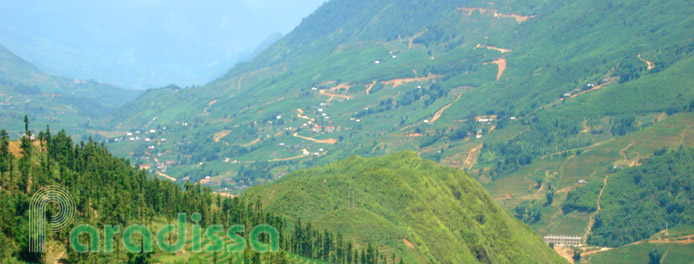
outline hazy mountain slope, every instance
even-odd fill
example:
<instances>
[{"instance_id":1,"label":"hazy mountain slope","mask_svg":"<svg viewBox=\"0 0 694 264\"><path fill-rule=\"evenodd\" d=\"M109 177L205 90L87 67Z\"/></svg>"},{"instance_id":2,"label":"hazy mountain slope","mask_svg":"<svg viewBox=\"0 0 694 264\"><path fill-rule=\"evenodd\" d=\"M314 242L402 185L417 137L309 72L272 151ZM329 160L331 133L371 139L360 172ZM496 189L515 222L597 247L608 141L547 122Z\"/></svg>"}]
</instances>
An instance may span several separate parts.
<instances>
[{"instance_id":1,"label":"hazy mountain slope","mask_svg":"<svg viewBox=\"0 0 694 264\"><path fill-rule=\"evenodd\" d=\"M116 108L135 98L140 91L126 90L118 87L89 80L73 80L55 76L42 72L34 66L15 55L0 45L0 103L3 110L0 119L9 124L19 124L24 115L28 114L38 122L38 128L49 122L60 127L76 129L77 127L86 128L92 120L103 118ZM22 128L18 127L7 127L13 132L18 131Z\"/></svg>"},{"instance_id":2,"label":"hazy mountain slope","mask_svg":"<svg viewBox=\"0 0 694 264\"><path fill-rule=\"evenodd\" d=\"M354 157L322 167L305 170L291 174L272 184L251 189L243 195L252 201L257 197L264 203L269 211L342 232L347 236L363 243L370 242L392 250L397 254L407 256L405 263L557 263L564 262L538 236L495 204L488 194L473 178L459 170L441 167L433 162L420 159L414 152L401 152L382 157L366 159L359 157Z\"/></svg>"},{"instance_id":3,"label":"hazy mountain slope","mask_svg":"<svg viewBox=\"0 0 694 264\"><path fill-rule=\"evenodd\" d=\"M120 110L113 123L120 131L140 129L145 124L162 127L184 122L192 125L170 136L178 140L191 133L198 135L189 144L198 145L193 153L181 153L205 158L207 162L233 157L238 160L283 159L301 155L303 150L328 149L327 154L311 161L324 163L353 154L371 155L404 149L415 149L446 164L460 166L460 154L480 145L487 137L474 144L463 140L494 128L502 141L512 138L530 147L519 146L525 164L533 158L565 149L586 146L592 139L566 140L576 135L584 120L632 113L647 114L671 107L649 107L661 93L682 94L677 100L688 100L687 86L678 85L688 79L683 74L671 81L676 92L663 89L650 89L636 83L647 76L652 84L667 81L668 68L690 57L692 42L684 29L690 20L691 3L680 1L644 5L630 1L607 3L596 1L568 2L497 2L437 1L433 3L377 1L329 1L293 31L249 62L238 65L224 77L207 86L173 91L164 89L143 97ZM482 163L490 168L490 180L515 170L521 159L485 145ZM588 101L591 113L567 109L549 112L566 101L561 98L566 92L580 100L608 101L618 99L613 111ZM623 86L649 90L650 97L621 93ZM515 129L503 129L510 123L510 116L524 121L515 128L531 128L527 134ZM335 145L316 144L293 136L295 132L300 136L322 140L338 140ZM494 117L493 125L474 122L484 116ZM618 100L641 100L638 104L622 103ZM535 143L538 133L549 140ZM291 144L291 149L277 147L279 143ZM200 159L192 159L183 164L199 164ZM244 150L243 144L261 140ZM592 92L586 87L599 87L602 91ZM131 152L132 146L115 148ZM326 133L324 127L334 127L335 131ZM223 170L219 163L212 172ZM651 70L645 60L656 65ZM293 165L302 159L286 161Z\"/></svg>"},{"instance_id":4,"label":"hazy mountain slope","mask_svg":"<svg viewBox=\"0 0 694 264\"><path fill-rule=\"evenodd\" d=\"M322 165L353 155L376 156L407 149L447 166L465 169L487 187L497 201L542 234L586 236L595 212L585 211L562 212L568 193L582 186L578 180L585 180L589 186L601 186L611 167L631 167L664 146L692 145L693 119L687 108L694 99L693 72L694 36L690 29L694 4L689 1L646 2L626 1L554 1L550 3L518 1L438 1L428 5L406 2L383 1L363 2L330 1L295 30L249 62L236 67L212 85L176 92L161 91L169 111L149 124L159 114L149 102L135 101L118 118L120 132L142 129L144 124L167 131L155 137L169 140L160 144L133 142L112 145L116 152L148 163L155 154L159 160L181 162L166 168L171 176L197 181L209 175L217 191L239 192L251 185L261 184L301 168ZM589 200L598 200L595 192Z\"/></svg>"}]
</instances>

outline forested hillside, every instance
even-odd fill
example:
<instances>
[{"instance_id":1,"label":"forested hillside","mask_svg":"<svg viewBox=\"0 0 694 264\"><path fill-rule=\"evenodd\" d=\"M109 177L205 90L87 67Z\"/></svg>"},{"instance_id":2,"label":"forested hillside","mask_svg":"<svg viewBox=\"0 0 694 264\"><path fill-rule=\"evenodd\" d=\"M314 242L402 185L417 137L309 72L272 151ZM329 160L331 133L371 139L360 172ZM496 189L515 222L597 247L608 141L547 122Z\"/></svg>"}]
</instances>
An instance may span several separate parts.
<instances>
[{"instance_id":1,"label":"forested hillside","mask_svg":"<svg viewBox=\"0 0 694 264\"><path fill-rule=\"evenodd\" d=\"M307 260L337 263L392 263L397 260L402 262L402 257L394 254L382 254L374 244L355 244L337 232L329 232L312 226L310 222L290 222L279 216L266 212L258 201L220 196L199 185L186 184L182 187L168 181L153 179L145 171L134 169L130 161L112 156L103 144L92 141L76 143L63 131L53 135L48 128L38 133L38 139L33 141L25 137L18 141L10 140L4 129L0 133L0 234L0 256L4 263L42 262L49 263L64 261L71 263L150 263L154 261L185 263L210 263L214 262L249 263L302 263ZM178 213L185 213L189 216L196 212L201 214L200 225L204 228L214 224L230 227L235 223L245 227L246 232L241 231L240 236L248 241L249 231L258 224L268 224L276 228L280 235L280 252L259 254L248 247L240 252L201 253L195 250L188 232L185 250L176 254L169 254L157 249L151 252L131 253L123 248L120 233L115 236L115 252L104 252L78 253L69 245L68 236L71 229L80 224L88 224L99 228L105 225L118 225L124 227L138 223L153 230L175 220ZM44 253L31 253L30 248L30 238L29 198L44 186L58 185L66 189L74 200L78 212L77 217L68 228L60 232L48 234ZM57 212L53 207L45 212L49 216ZM206 237L202 245L211 243ZM225 242L238 241L225 238Z\"/></svg>"},{"instance_id":2,"label":"forested hillside","mask_svg":"<svg viewBox=\"0 0 694 264\"><path fill-rule=\"evenodd\" d=\"M667 229L685 229L694 227L694 208L692 204L694 197L694 149L672 149L666 148L655 153L653 158L647 160L639 167L627 168L610 177L604 191L601 211L597 214L592 233L588 241L592 244L613 247L620 246L648 238Z\"/></svg>"}]
</instances>

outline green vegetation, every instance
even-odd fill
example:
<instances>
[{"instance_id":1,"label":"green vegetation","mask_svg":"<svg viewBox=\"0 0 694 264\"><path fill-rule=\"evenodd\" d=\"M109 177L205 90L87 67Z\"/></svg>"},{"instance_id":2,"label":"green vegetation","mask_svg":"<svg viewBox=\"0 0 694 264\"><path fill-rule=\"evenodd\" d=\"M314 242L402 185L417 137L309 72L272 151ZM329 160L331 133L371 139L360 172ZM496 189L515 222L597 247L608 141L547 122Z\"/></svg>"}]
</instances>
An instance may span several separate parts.
<instances>
[{"instance_id":1,"label":"green vegetation","mask_svg":"<svg viewBox=\"0 0 694 264\"><path fill-rule=\"evenodd\" d=\"M42 72L34 66L18 57L4 47L0 45L0 121L13 136L20 135L22 129L13 125L18 124L14 121L29 113L35 125L42 125L52 124L56 127L68 129L78 135L91 135L100 129L107 131L106 127L96 126L96 120L103 120L119 107L137 97L139 91L127 90L114 86L91 80L75 80L55 76ZM100 139L109 137L107 133L96 137Z\"/></svg>"},{"instance_id":2,"label":"green vegetation","mask_svg":"<svg viewBox=\"0 0 694 264\"><path fill-rule=\"evenodd\" d=\"M225 76L206 86L187 89L163 89L152 91L127 105L113 119L115 139L124 139L127 132L168 129L155 137L169 140L155 144L135 140L110 144L115 153L143 163L154 163L153 156L176 164L167 167L167 173L182 182L212 176L215 190L238 193L251 186L270 182L302 168L319 166L354 155L370 157L411 150L442 165L464 169L484 185L504 208L542 234L584 235L600 203L608 204L615 198L606 192L599 198L605 179L650 157L656 149L669 146L692 146L692 103L694 99L694 37L690 31L694 4L683 0L663 2L615 1L495 1L493 6L486 1L437 1L433 3L377 1L363 2L333 0L325 4L295 30L250 61L233 68ZM639 235L627 234L615 245L648 237L656 228ZM595 219L605 225L602 211ZM501 65L507 66L501 75L499 71Z\"/></svg>"},{"instance_id":3,"label":"green vegetation","mask_svg":"<svg viewBox=\"0 0 694 264\"><path fill-rule=\"evenodd\" d=\"M201 226L206 227L212 224L220 224L226 227L242 223L247 231L260 224L268 224L278 229L281 237L280 252L261 254L246 248L243 252L231 254L224 253L225 260L236 263L289 263L294 258L287 252L296 252L305 259L314 259L339 263L377 264L402 258L395 255L384 255L373 245L355 245L340 233L330 232L299 222L289 225L285 219L266 212L258 202L249 202L245 199L222 197L199 185L186 184L182 187L168 181L153 179L144 171L134 169L129 161L112 156L104 146L93 141L74 144L64 131L54 135L47 129L39 133L38 140L32 142L28 136L22 137L21 142L10 141L5 129L0 131L0 220L0 257L6 262L30 262L47 261L48 256L74 263L104 263L108 262L149 263L153 257L168 259L175 262L215 262L222 259L213 253L197 254L184 259L176 255L160 252L158 248L153 252L135 254L126 252L121 245L122 239L118 233L115 237L116 252L78 253L68 246L68 235L71 229L78 224L87 224L97 227L108 225L126 226L140 224L153 230L173 221L178 213L190 214L197 212L201 214ZM59 185L68 190L74 200L78 214L77 218L67 229L47 235L45 253L34 253L29 250L30 240L29 201L31 196L42 188L51 185ZM47 208L46 215L56 214L55 208ZM28 118L25 118L26 134L30 135ZM244 238L248 241L249 232L243 232ZM186 251L191 252L190 239ZM205 240L203 246L211 241Z\"/></svg>"},{"instance_id":4,"label":"green vegetation","mask_svg":"<svg viewBox=\"0 0 694 264\"><path fill-rule=\"evenodd\" d=\"M294 30L247 63L239 64L218 80L200 87L182 88L171 86L145 92L104 119L79 117L80 109L103 109L97 104L63 101L55 112L66 112L63 124L85 124L108 139L108 146L115 154L152 167L151 172L166 173L179 183L206 181L214 191L239 194L251 186L277 181L269 187L252 189L249 193L271 201L262 201L272 211L293 221L302 220L342 234L363 246L365 241L396 252L408 260L427 262L449 258L458 261L525 260L478 237L491 232L476 220L478 209L458 204L452 191L424 176L425 172L394 160L371 166L376 161L353 158L337 163L331 163L355 155L370 157L410 150L441 165L463 169L487 187L493 198L512 214L502 213L500 225L521 225L505 217L513 214L540 234L589 235L588 244L620 246L645 239L668 228L680 228L685 236L690 226L691 180L686 177L691 160L669 153L654 152L665 147L694 147L694 37L691 30L694 2L685 0L661 1L510 1L366 1L330 0ZM18 120L27 112L40 112L31 104L18 103L47 92L44 85L17 81L28 79L36 69L24 64L15 64L16 73L1 76L0 92L23 98L6 108L12 120ZM652 247L624 247L614 251L646 250L621 261L646 262ZM449 237L456 250L433 243L432 236ZM460 209L465 213L451 213L456 224L444 224L436 216ZM29 162L18 160L12 170L26 174ZM414 203L415 207L398 208L395 198ZM494 209L494 205L481 197L477 207ZM393 185L392 190L365 185L385 182ZM461 222L476 227L470 233L458 228ZM433 212L419 208L430 203L439 211ZM413 177L415 183L402 182L401 174ZM327 170L345 171L345 180ZM405 237L416 247L411 251L403 241ZM326 166L293 174L303 168ZM335 164L350 164L348 170ZM40 125L44 120L29 120Z\"/></svg>"},{"instance_id":5,"label":"green vegetation","mask_svg":"<svg viewBox=\"0 0 694 264\"><path fill-rule=\"evenodd\" d=\"M382 157L370 158L353 157L324 166L295 172L267 185L250 189L243 195L252 200L259 198L270 213L274 212L292 219L308 220L328 229L341 232L359 244L372 243L403 256L406 263L420 262L431 263L450 261L456 263L557 263L562 261L542 240L529 229L495 204L481 186L470 176L456 169L441 167L433 162L421 159L413 152L401 152Z\"/></svg>"},{"instance_id":6,"label":"green vegetation","mask_svg":"<svg viewBox=\"0 0 694 264\"><path fill-rule=\"evenodd\" d=\"M645 239L669 227L694 225L694 208L690 205L694 199L694 170L690 167L694 162L694 149L675 150L664 149L655 153L653 158L646 161L642 166L625 169L609 178L601 203L602 209L597 215L592 234L587 241L592 244L612 247L619 246Z\"/></svg>"},{"instance_id":7,"label":"green vegetation","mask_svg":"<svg viewBox=\"0 0 694 264\"><path fill-rule=\"evenodd\" d=\"M575 210L586 212L592 212L597 210L597 198L599 193L603 186L603 183L599 181L592 181L584 186L579 187L575 190L568 193L566 199L562 205L562 209L565 214L567 214Z\"/></svg>"},{"instance_id":8,"label":"green vegetation","mask_svg":"<svg viewBox=\"0 0 694 264\"><path fill-rule=\"evenodd\" d=\"M669 244L663 245L643 243L644 244L631 245L617 249L595 254L584 258L588 263L605 264L638 263L691 263L691 253L694 248L694 246L690 245ZM660 255L660 262L654 262L656 255Z\"/></svg>"}]
</instances>

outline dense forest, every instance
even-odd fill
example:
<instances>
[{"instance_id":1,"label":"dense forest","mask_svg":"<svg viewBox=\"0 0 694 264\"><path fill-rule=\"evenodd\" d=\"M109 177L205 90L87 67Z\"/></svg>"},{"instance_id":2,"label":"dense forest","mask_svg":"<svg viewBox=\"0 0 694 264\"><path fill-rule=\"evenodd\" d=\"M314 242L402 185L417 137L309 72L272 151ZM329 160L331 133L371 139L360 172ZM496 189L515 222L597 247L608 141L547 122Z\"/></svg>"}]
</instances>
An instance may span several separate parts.
<instances>
[{"instance_id":1,"label":"dense forest","mask_svg":"<svg viewBox=\"0 0 694 264\"><path fill-rule=\"evenodd\" d=\"M642 166L627 168L610 177L601 200L602 208L596 217L592 235L588 238L588 243L596 245L615 247L645 239L667 228L694 226L694 208L692 204L694 200L694 169L691 164L694 164L694 149L671 149L667 148L654 153L654 157L645 161ZM593 188L587 186L583 188Z\"/></svg>"},{"instance_id":2,"label":"dense forest","mask_svg":"<svg viewBox=\"0 0 694 264\"><path fill-rule=\"evenodd\" d=\"M25 118L25 135L18 141L12 141L4 130L0 131L0 252L3 263L16 263L45 261L47 253L34 253L30 251L29 201L32 195L45 186L60 185L70 192L75 201L78 218L72 225L87 224L94 226L114 225L125 226L137 224L152 228L162 222L171 223L179 213L191 214L196 212L201 215L200 226L205 227L215 223L227 227L237 224L245 225L247 231L260 224L268 224L278 229L280 236L280 252L260 254L247 248L240 254L230 256L224 260L239 263L288 263L289 252L311 259L340 263L390 263L403 260L395 256L380 254L378 249L370 244L358 246L342 238L342 234L330 232L315 228L308 222L290 223L281 217L266 213L258 201L249 202L237 197L232 198L216 195L210 189L187 183L183 186L155 178L143 171L139 171L127 160L112 156L103 144L91 140L75 144L64 131L53 134L48 127L33 139ZM70 263L151 263L153 256L166 253L157 251L135 254L127 252L120 246L112 253L78 253L70 246L66 246L65 258ZM68 235L71 228L49 235L48 244L60 243L69 245ZM189 263L198 260L204 263L218 261L216 253L212 259L195 258L176 260ZM115 238L116 245L120 245L122 238L117 234ZM47 214L55 213L54 209L47 209ZM47 246L45 251L50 251L52 246ZM248 239L248 231L242 235Z\"/></svg>"}]
</instances>

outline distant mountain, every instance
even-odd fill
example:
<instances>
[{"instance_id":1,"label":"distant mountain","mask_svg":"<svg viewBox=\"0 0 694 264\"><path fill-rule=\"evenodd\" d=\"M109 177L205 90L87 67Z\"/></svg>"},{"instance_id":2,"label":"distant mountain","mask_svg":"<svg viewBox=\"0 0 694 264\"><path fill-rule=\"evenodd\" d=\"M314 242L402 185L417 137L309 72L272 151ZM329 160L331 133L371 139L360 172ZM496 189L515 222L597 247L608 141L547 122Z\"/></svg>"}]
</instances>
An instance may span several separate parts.
<instances>
[{"instance_id":1,"label":"distant mountain","mask_svg":"<svg viewBox=\"0 0 694 264\"><path fill-rule=\"evenodd\" d=\"M127 90L111 85L89 80L80 80L54 76L39 70L35 66L12 53L4 47L0 45L0 107L3 111L0 115L0 120L8 124L20 124L24 115L29 115L35 127L42 127L49 123L55 124L59 127L82 131L82 134L90 134L94 131L85 133L93 120L101 119L109 115L111 111L134 99L140 91ZM11 126L6 128L10 131L18 133L24 129L19 126Z\"/></svg>"},{"instance_id":2,"label":"distant mountain","mask_svg":"<svg viewBox=\"0 0 694 264\"><path fill-rule=\"evenodd\" d=\"M404 256L404 263L564 263L563 259L556 254L532 231L498 206L476 180L460 170L441 167L433 162L420 159L414 152L401 152L382 157L366 159L358 156L324 166L301 171L286 176L272 184L251 189L244 194L245 199L252 201L259 199L270 212L286 216L290 219L308 222L318 227L340 232L360 244L371 243L392 254Z\"/></svg>"},{"instance_id":3,"label":"distant mountain","mask_svg":"<svg viewBox=\"0 0 694 264\"><path fill-rule=\"evenodd\" d=\"M588 210L563 211L563 206L576 202L583 208L600 206L600 194L606 178L615 173L614 168L634 167L661 147L693 146L694 118L690 108L694 99L694 41L690 28L694 3L683 0L645 3L630 1L360 1L330 0L292 31L249 62L241 63L209 85L188 89L161 89L145 95L118 110L113 117L114 138L125 139L127 131L158 130L154 138L168 140L157 145L136 140L110 145L117 154L144 161L154 156L165 162L168 175L195 181L211 176L216 188L239 192L253 185L265 183L302 168L324 165L353 155L378 156L405 150L416 151L421 157L464 170L481 182L501 205L542 235L569 235L590 238L597 212ZM572 201L568 194L583 186L590 187L589 199Z\"/></svg>"},{"instance_id":4,"label":"distant mountain","mask_svg":"<svg viewBox=\"0 0 694 264\"><path fill-rule=\"evenodd\" d=\"M0 43L44 70L53 74L81 79L92 79L115 84L125 88L144 89L160 87L173 83L183 87L204 84L222 75L238 62L247 60L261 42L272 32L287 32L325 0L254 1L248 0L227 2L209 1L204 3L182 2L151 2L133 1L122 3L99 2L89 3L51 3L40 0L29 0L5 5L0 12ZM50 29L43 26L50 24Z\"/></svg>"}]
</instances>

